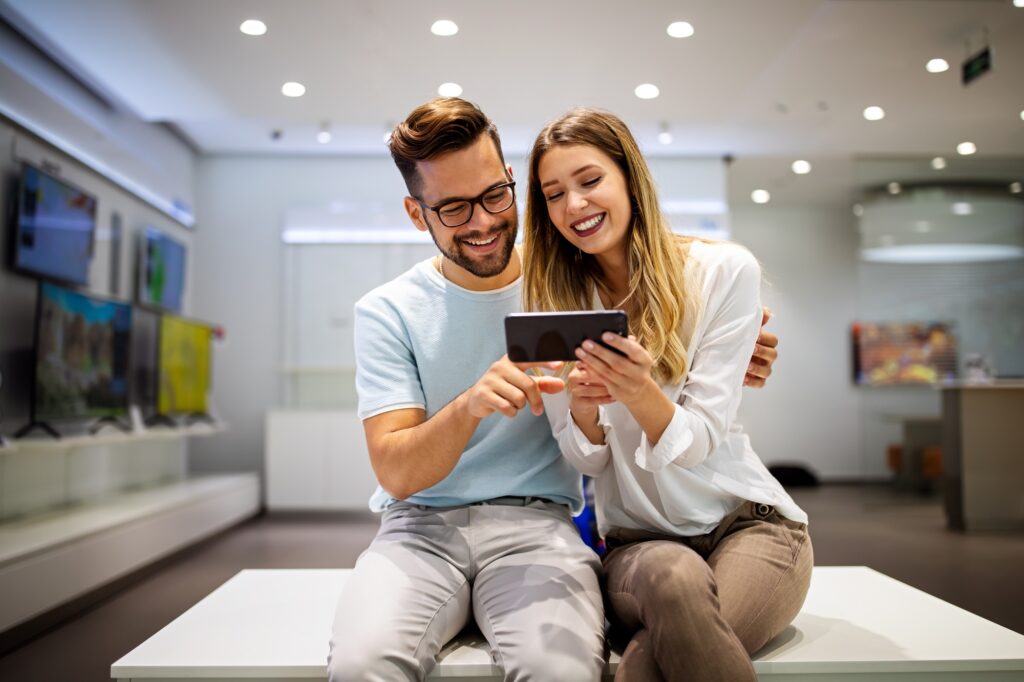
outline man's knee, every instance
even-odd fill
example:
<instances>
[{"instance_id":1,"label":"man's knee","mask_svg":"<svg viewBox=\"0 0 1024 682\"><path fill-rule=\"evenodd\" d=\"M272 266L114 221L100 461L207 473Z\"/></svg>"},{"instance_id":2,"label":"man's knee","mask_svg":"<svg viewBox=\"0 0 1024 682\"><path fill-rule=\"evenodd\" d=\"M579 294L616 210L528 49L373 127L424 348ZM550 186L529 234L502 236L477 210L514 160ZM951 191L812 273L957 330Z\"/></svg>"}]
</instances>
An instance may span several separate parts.
<instances>
[{"instance_id":1,"label":"man's knee","mask_svg":"<svg viewBox=\"0 0 1024 682\"><path fill-rule=\"evenodd\" d=\"M388 651L385 646L373 647L332 646L329 654L327 670L329 682L394 682L423 679L425 674L411 657L407 659Z\"/></svg>"}]
</instances>

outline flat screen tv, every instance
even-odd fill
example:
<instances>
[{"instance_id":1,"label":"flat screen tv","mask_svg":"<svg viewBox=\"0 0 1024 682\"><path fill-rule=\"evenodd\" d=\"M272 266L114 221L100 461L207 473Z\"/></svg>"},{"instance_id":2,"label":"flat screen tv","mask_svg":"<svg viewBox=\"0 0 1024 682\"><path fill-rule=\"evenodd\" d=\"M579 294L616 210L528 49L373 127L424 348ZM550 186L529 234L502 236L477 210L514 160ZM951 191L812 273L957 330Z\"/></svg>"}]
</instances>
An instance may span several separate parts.
<instances>
[{"instance_id":1,"label":"flat screen tv","mask_svg":"<svg viewBox=\"0 0 1024 682\"><path fill-rule=\"evenodd\" d=\"M160 315L157 311L137 306L133 311L131 352L132 364L130 379L131 403L139 408L142 417L146 420L150 420L156 412L158 388L158 360Z\"/></svg>"},{"instance_id":2,"label":"flat screen tv","mask_svg":"<svg viewBox=\"0 0 1024 682\"><path fill-rule=\"evenodd\" d=\"M23 163L19 183L13 254L13 265L16 270L65 283L87 285L95 233L97 201L93 196L27 163Z\"/></svg>"},{"instance_id":3,"label":"flat screen tv","mask_svg":"<svg viewBox=\"0 0 1024 682\"><path fill-rule=\"evenodd\" d=\"M207 414L207 396L210 387L211 349L212 330L211 326L168 314L161 316L159 343L159 379L157 412L162 415L202 416Z\"/></svg>"},{"instance_id":4,"label":"flat screen tv","mask_svg":"<svg viewBox=\"0 0 1024 682\"><path fill-rule=\"evenodd\" d=\"M93 418L114 418L126 416L129 408L129 377L132 319L132 307L128 304L93 297L49 283L40 283L37 309L34 384L32 419L34 424Z\"/></svg>"},{"instance_id":5,"label":"flat screen tv","mask_svg":"<svg viewBox=\"0 0 1024 682\"><path fill-rule=\"evenodd\" d=\"M142 304L156 307L170 312L181 313L185 277L186 255L186 246L155 228L147 227L141 239L141 256L139 266L138 300Z\"/></svg>"},{"instance_id":6,"label":"flat screen tv","mask_svg":"<svg viewBox=\"0 0 1024 682\"><path fill-rule=\"evenodd\" d=\"M856 384L870 386L907 385L931 385L949 382L957 378L957 348L952 322L909 322L879 323L859 322L852 325L854 380Z\"/></svg>"}]
</instances>

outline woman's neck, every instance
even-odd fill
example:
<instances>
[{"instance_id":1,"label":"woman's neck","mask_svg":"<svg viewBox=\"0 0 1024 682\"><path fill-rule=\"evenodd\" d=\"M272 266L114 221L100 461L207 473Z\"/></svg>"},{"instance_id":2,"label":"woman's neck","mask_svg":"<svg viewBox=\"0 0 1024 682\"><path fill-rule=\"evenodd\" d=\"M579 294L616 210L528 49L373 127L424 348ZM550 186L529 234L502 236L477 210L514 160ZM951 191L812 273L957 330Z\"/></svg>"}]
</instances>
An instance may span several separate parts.
<instances>
[{"instance_id":1,"label":"woman's neck","mask_svg":"<svg viewBox=\"0 0 1024 682\"><path fill-rule=\"evenodd\" d=\"M606 307L619 307L628 294L629 290L629 266L625 248L596 255L596 259L601 272L599 287L608 299L603 301Z\"/></svg>"}]
</instances>

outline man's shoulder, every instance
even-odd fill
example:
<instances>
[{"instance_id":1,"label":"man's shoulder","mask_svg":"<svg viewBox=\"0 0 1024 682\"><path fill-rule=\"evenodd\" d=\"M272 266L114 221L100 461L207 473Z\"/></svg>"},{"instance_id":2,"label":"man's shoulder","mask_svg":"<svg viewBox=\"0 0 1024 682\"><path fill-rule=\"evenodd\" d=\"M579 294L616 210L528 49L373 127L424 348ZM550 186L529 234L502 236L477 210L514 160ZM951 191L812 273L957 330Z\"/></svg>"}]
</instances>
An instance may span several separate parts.
<instances>
[{"instance_id":1,"label":"man's shoulder","mask_svg":"<svg viewBox=\"0 0 1024 682\"><path fill-rule=\"evenodd\" d=\"M357 311L361 309L401 309L411 305L416 306L419 301L430 294L430 284L428 272L424 269L431 267L429 260L417 263L400 275L374 288L358 299L355 306Z\"/></svg>"}]
</instances>

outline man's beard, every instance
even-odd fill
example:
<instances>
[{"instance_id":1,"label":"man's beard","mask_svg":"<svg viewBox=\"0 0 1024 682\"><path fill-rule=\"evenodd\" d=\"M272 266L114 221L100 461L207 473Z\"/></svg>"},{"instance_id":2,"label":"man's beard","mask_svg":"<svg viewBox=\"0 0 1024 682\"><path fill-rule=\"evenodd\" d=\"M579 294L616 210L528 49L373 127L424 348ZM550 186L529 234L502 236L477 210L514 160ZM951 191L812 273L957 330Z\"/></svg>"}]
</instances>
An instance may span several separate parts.
<instances>
[{"instance_id":1,"label":"man's beard","mask_svg":"<svg viewBox=\"0 0 1024 682\"><path fill-rule=\"evenodd\" d=\"M475 232L464 236L460 239L470 239L476 241L484 240L491 236L497 235L497 239L505 239L505 243L497 251L489 253L481 258L476 259L464 249L461 240L454 240L448 249L444 248L438 241L432 226L429 231L436 246L446 258L477 277L484 278L494 277L502 273L508 265L514 248L517 231L515 221L504 220L487 233L481 233Z\"/></svg>"}]
</instances>

